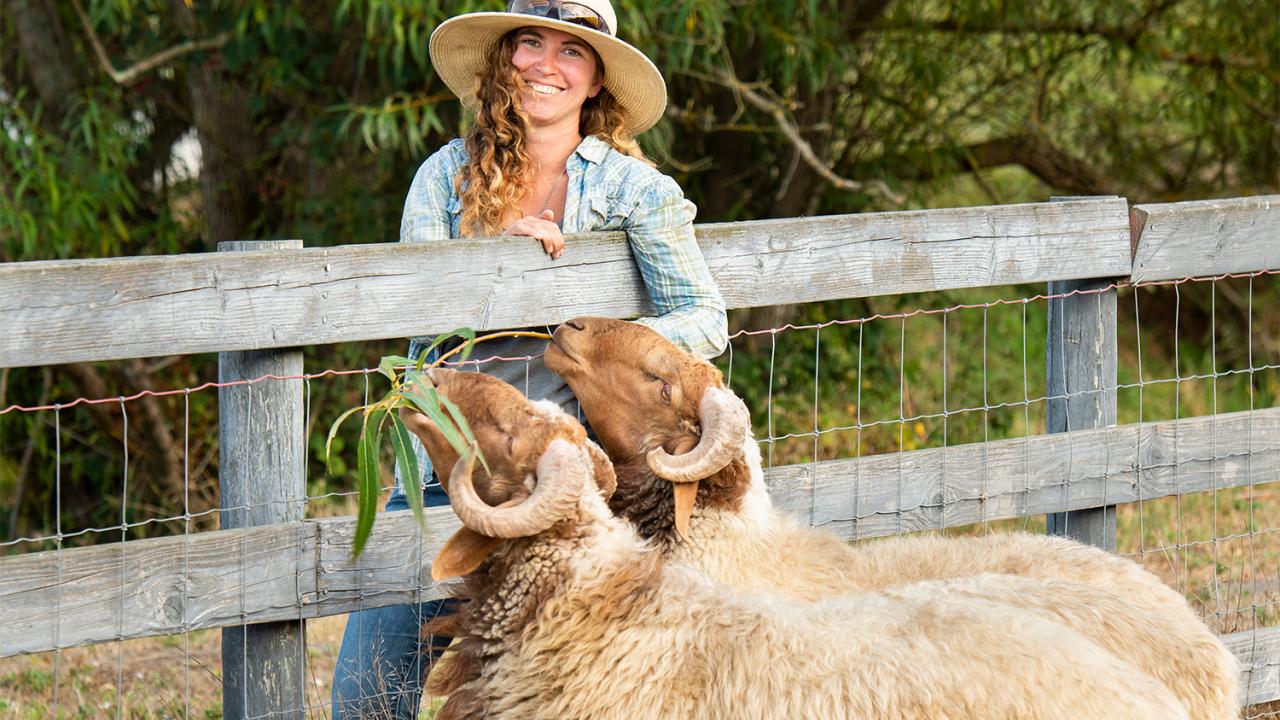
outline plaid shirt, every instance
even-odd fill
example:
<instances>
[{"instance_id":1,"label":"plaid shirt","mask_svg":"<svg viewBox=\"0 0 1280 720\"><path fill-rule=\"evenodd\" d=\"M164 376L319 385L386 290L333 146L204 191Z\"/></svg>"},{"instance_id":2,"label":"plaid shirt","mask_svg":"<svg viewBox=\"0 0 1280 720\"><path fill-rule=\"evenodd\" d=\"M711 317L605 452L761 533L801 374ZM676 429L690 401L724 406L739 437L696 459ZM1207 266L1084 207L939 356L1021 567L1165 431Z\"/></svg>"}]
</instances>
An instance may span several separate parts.
<instances>
[{"instance_id":1,"label":"plaid shirt","mask_svg":"<svg viewBox=\"0 0 1280 720\"><path fill-rule=\"evenodd\" d=\"M727 347L727 322L723 300L696 242L692 225L696 210L675 181L644 164L617 151L601 139L589 135L567 160L568 187L562 228L565 233L624 230L657 315L637 319L691 353L706 358L717 356ZM454 190L453 181L468 158L462 139L454 139L427 159L418 171L406 199L401 230L401 242L434 241L460 237L461 202Z\"/></svg>"}]
</instances>

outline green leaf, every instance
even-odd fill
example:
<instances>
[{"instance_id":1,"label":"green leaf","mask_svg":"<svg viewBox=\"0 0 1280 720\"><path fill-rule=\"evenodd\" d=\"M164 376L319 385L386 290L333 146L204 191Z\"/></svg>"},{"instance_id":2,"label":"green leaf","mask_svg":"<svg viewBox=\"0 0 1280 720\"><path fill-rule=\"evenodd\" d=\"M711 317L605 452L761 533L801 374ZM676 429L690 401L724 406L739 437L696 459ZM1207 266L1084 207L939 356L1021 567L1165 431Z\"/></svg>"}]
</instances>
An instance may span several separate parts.
<instances>
[{"instance_id":1,"label":"green leaf","mask_svg":"<svg viewBox=\"0 0 1280 720\"><path fill-rule=\"evenodd\" d=\"M385 376L395 385L397 380L395 368L412 365L412 360L402 356L391 355L382 357L378 369L379 373Z\"/></svg>"},{"instance_id":2,"label":"green leaf","mask_svg":"<svg viewBox=\"0 0 1280 720\"><path fill-rule=\"evenodd\" d=\"M445 437L455 451L464 456L470 452L470 447L449 416L441 407L442 398L427 378L415 373L407 373L404 396L433 422Z\"/></svg>"},{"instance_id":3,"label":"green leaf","mask_svg":"<svg viewBox=\"0 0 1280 720\"><path fill-rule=\"evenodd\" d=\"M358 445L358 507L357 520L352 549L352 558L358 557L370 537L376 514L379 491L378 452L380 434L377 429L387 412L385 407L380 407L366 415Z\"/></svg>"},{"instance_id":4,"label":"green leaf","mask_svg":"<svg viewBox=\"0 0 1280 720\"><path fill-rule=\"evenodd\" d=\"M331 462L331 445L341 424L349 417L356 412L364 409L364 406L357 406L342 413L332 424L327 436L325 444L325 453L326 463L330 473L334 473Z\"/></svg>"},{"instance_id":5,"label":"green leaf","mask_svg":"<svg viewBox=\"0 0 1280 720\"><path fill-rule=\"evenodd\" d=\"M474 330L470 328L460 328L452 332L453 334L463 338L465 343L460 355L460 359L464 361L470 357L471 353L474 348L476 335Z\"/></svg>"},{"instance_id":6,"label":"green leaf","mask_svg":"<svg viewBox=\"0 0 1280 720\"><path fill-rule=\"evenodd\" d=\"M425 516L423 511L420 470L409 432L398 415L394 413L388 413L391 421L391 439L394 453L401 472L401 477L410 508L421 527L426 528Z\"/></svg>"},{"instance_id":7,"label":"green leaf","mask_svg":"<svg viewBox=\"0 0 1280 720\"><path fill-rule=\"evenodd\" d=\"M462 359L466 359L469 355L475 339L475 331L470 328L464 327L436 336L431 343L419 356L415 365L415 370L421 370L427 355L433 350L445 342L456 337L461 337L468 345L462 352Z\"/></svg>"},{"instance_id":8,"label":"green leaf","mask_svg":"<svg viewBox=\"0 0 1280 720\"><path fill-rule=\"evenodd\" d=\"M479 447L478 443L473 435L465 418L458 407L446 397L437 393L437 396L440 402L449 412L457 426L465 438L470 448L474 450L475 454L479 459L486 471L491 471Z\"/></svg>"}]
</instances>

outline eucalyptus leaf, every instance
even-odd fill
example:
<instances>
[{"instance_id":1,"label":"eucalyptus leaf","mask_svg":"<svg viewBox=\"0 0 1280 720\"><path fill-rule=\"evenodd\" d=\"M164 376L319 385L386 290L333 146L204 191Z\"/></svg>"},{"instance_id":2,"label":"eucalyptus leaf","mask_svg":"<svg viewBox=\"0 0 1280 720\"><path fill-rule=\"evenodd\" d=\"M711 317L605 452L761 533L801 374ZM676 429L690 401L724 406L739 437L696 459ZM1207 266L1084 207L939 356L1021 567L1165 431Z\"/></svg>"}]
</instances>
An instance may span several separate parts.
<instances>
[{"instance_id":1,"label":"eucalyptus leaf","mask_svg":"<svg viewBox=\"0 0 1280 720\"><path fill-rule=\"evenodd\" d=\"M400 477L405 486L405 493L410 508L421 527L425 528L426 524L423 506L421 487L422 478L417 456L412 443L410 433L397 413L388 413L391 423L391 441L397 464L400 469Z\"/></svg>"},{"instance_id":2,"label":"eucalyptus leaf","mask_svg":"<svg viewBox=\"0 0 1280 720\"><path fill-rule=\"evenodd\" d=\"M378 451L380 436L378 429L387 412L385 408L380 407L365 415L365 420L358 443L358 513L352 548L352 558L359 556L370 536L376 515L379 492Z\"/></svg>"},{"instance_id":3,"label":"eucalyptus leaf","mask_svg":"<svg viewBox=\"0 0 1280 720\"><path fill-rule=\"evenodd\" d=\"M330 464L331 454L331 445L336 435L339 428L344 421L353 414L364 409L364 406L357 406L342 413L334 422L331 426L327 435L325 445L326 464L329 465L329 471L334 472Z\"/></svg>"}]
</instances>

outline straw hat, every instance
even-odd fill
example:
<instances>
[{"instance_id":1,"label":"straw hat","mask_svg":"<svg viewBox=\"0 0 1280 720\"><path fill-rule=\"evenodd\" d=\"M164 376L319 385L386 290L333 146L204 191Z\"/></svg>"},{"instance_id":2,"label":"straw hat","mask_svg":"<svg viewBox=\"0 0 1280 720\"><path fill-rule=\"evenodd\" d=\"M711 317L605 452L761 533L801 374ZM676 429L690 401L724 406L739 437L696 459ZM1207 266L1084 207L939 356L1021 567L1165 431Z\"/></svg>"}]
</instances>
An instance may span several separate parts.
<instances>
[{"instance_id":1,"label":"straw hat","mask_svg":"<svg viewBox=\"0 0 1280 720\"><path fill-rule=\"evenodd\" d=\"M616 16L609 0L577 0L576 5L596 12L606 22L608 33L571 22L534 15L511 12L482 12L463 14L447 20L435 29L430 38L430 57L436 72L466 107L475 110L479 103L477 96L479 77L487 68L487 58L495 43L507 32L522 27L546 27L572 34L588 43L600 57L604 71L604 86L620 106L627 120L627 129L634 135L650 128L660 119L666 108L666 86L660 71L641 51L616 37Z\"/></svg>"}]
</instances>

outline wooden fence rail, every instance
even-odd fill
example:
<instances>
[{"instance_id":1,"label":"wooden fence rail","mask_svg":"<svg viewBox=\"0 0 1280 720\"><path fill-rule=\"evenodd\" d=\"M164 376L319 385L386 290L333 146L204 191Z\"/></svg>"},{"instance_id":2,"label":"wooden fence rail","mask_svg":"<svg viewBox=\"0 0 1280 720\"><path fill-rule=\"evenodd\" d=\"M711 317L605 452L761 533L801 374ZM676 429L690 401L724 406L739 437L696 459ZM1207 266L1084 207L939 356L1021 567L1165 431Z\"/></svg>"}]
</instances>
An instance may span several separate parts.
<instances>
[{"instance_id":1,"label":"wooden fence rail","mask_svg":"<svg viewBox=\"0 0 1280 720\"><path fill-rule=\"evenodd\" d=\"M508 239L481 239L410 245L397 243L293 250L0 264L0 367L285 347L435 334L466 326L480 331L558 323L579 315L635 316L648 311L648 301L629 249L620 233L570 236L563 260L551 262L535 243L513 243ZM1096 277L1128 277L1131 268L1129 211L1123 197L1094 200L701 225L697 229L700 246L730 308L922 291Z\"/></svg>"},{"instance_id":2,"label":"wooden fence rail","mask_svg":"<svg viewBox=\"0 0 1280 720\"><path fill-rule=\"evenodd\" d=\"M231 352L432 334L465 326L485 330L557 323L582 313L626 317L647 312L647 300L626 243L620 234L571 236L564 260L553 264L534 244L487 238L417 246L397 244L0 265L0 368L206 352ZM1123 198L707 225L697 227L699 243L730 308L971 287L1083 280L1101 288L1116 280L1142 282L1280 268L1280 196L1130 207ZM439 596L443 588L430 582L430 560L458 523L448 508L432 509L424 532L405 513L381 517L362 558L351 560L352 518L309 520L0 558L0 657L113 640L311 618ZM766 475L779 508L851 539L1098 507L1280 480L1280 407L1245 412L1070 432L773 468ZM1225 638L1243 663L1249 702L1280 698L1280 628L1266 628ZM1097 387L1113 393L1114 375Z\"/></svg>"}]
</instances>

